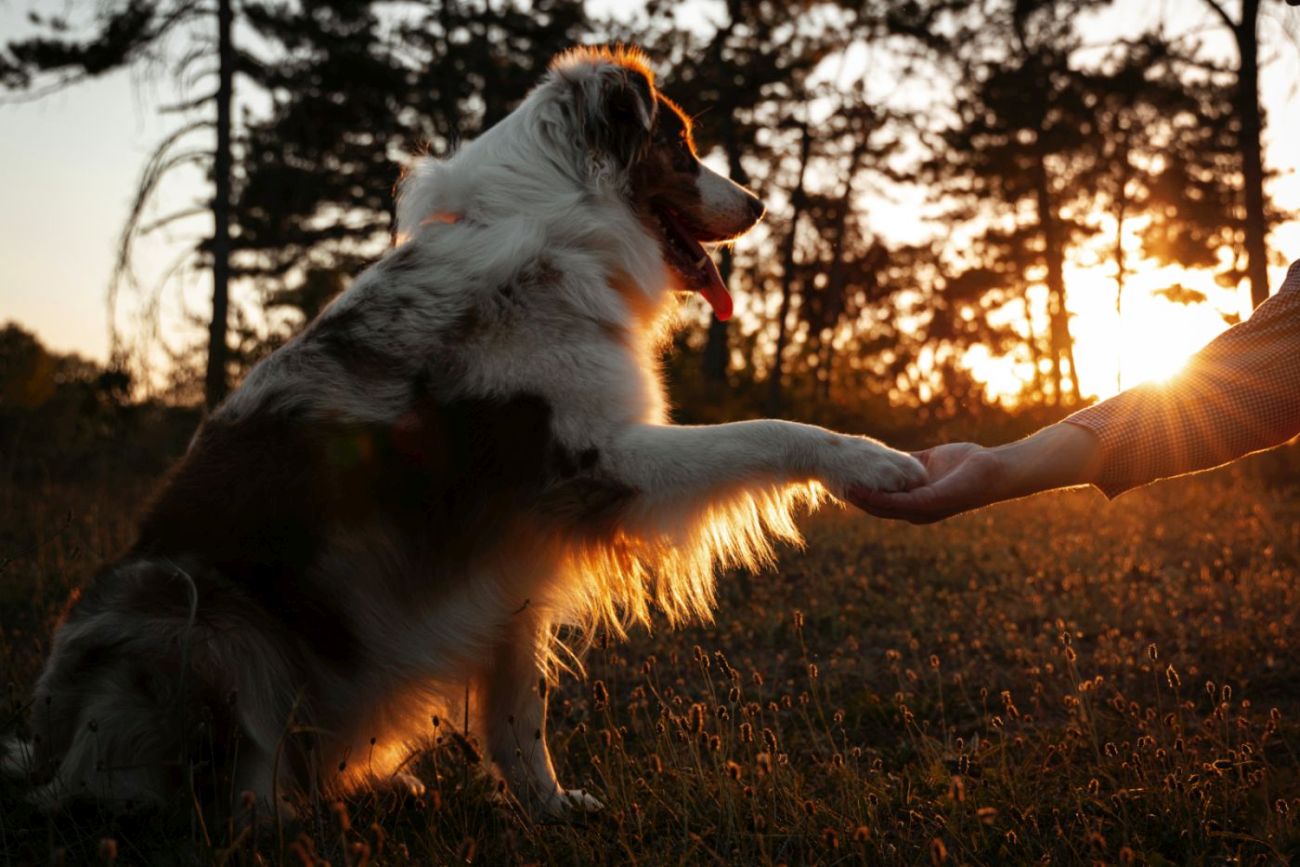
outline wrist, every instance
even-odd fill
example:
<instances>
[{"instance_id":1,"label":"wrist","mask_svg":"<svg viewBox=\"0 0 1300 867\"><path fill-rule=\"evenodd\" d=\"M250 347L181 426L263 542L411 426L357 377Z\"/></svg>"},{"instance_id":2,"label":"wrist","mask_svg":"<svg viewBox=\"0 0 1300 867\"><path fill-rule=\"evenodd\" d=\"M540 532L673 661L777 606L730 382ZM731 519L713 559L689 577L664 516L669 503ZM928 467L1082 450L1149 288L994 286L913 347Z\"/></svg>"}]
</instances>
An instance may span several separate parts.
<instances>
[{"instance_id":1,"label":"wrist","mask_svg":"<svg viewBox=\"0 0 1300 867\"><path fill-rule=\"evenodd\" d=\"M992 450L999 461L1003 481L1000 499L1009 499L1031 495L1042 491L1088 484L1096 478L1100 460L1099 443L1093 431L1078 425L1062 422L1047 427L1026 438Z\"/></svg>"}]
</instances>

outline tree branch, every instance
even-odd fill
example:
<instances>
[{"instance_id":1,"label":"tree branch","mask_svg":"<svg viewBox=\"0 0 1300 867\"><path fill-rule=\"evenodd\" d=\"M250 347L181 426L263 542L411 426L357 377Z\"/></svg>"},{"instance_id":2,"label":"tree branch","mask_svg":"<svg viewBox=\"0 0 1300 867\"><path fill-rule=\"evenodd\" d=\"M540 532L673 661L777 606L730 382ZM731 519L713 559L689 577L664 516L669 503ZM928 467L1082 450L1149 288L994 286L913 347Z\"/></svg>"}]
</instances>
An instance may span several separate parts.
<instances>
[{"instance_id":1,"label":"tree branch","mask_svg":"<svg viewBox=\"0 0 1300 867\"><path fill-rule=\"evenodd\" d=\"M136 231L138 236L144 236L167 226L175 222L191 217L210 212L210 208L206 205L187 208L171 213L152 222L138 227Z\"/></svg>"},{"instance_id":2,"label":"tree branch","mask_svg":"<svg viewBox=\"0 0 1300 867\"><path fill-rule=\"evenodd\" d=\"M1205 4L1212 10L1235 35L1238 33L1239 25L1230 17L1225 9L1218 0L1204 0Z\"/></svg>"},{"instance_id":3,"label":"tree branch","mask_svg":"<svg viewBox=\"0 0 1300 867\"><path fill-rule=\"evenodd\" d=\"M189 133L213 125L208 121L196 121L178 128L159 144L150 156L142 173L118 241L116 258L106 296L106 303L110 312L110 347L115 353L120 345L113 314L123 283L135 287L139 285L134 269L133 254L134 242L140 231L144 210L168 170L207 154L191 150L175 156L170 155L172 148Z\"/></svg>"}]
</instances>

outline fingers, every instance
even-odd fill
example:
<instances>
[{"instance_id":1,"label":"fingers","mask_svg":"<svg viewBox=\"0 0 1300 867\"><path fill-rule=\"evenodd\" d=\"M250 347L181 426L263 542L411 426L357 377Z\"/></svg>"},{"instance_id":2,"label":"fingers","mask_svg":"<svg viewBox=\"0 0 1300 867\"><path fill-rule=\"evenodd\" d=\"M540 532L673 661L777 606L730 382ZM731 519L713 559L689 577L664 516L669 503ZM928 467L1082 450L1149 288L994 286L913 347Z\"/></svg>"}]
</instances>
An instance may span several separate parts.
<instances>
[{"instance_id":1,"label":"fingers","mask_svg":"<svg viewBox=\"0 0 1300 867\"><path fill-rule=\"evenodd\" d=\"M902 520L917 524L925 524L932 523L948 516L934 496L934 488L922 487L905 492L897 493L888 493L859 489L848 491L848 498L855 506L876 517L894 520Z\"/></svg>"}]
</instances>

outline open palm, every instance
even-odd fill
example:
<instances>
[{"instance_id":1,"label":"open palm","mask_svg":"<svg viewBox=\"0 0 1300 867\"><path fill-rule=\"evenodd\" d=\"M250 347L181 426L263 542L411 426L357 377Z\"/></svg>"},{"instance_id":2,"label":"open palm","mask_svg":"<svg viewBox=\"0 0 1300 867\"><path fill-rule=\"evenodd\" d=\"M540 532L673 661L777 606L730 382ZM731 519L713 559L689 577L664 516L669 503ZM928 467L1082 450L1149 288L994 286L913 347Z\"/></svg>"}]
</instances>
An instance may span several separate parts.
<instances>
[{"instance_id":1,"label":"open palm","mask_svg":"<svg viewBox=\"0 0 1300 867\"><path fill-rule=\"evenodd\" d=\"M990 449L971 443L951 443L915 453L927 470L928 480L925 485L905 492L888 493L858 489L849 491L849 500L868 513L880 517L905 520L920 524L934 522L1005 498L1002 492L1005 476L1001 461Z\"/></svg>"}]
</instances>

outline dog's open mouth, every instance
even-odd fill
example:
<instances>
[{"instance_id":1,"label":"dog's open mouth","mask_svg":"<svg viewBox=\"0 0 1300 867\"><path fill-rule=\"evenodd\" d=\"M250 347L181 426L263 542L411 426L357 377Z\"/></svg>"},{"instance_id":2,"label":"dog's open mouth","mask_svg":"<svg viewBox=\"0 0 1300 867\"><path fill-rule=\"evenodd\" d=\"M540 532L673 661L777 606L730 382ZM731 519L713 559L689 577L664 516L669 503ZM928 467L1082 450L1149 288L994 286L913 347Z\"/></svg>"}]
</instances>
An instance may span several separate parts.
<instances>
[{"instance_id":1,"label":"dog's open mouth","mask_svg":"<svg viewBox=\"0 0 1300 867\"><path fill-rule=\"evenodd\" d=\"M700 293L708 301L719 321L729 319L733 310L732 300L714 262L697 237L674 212L666 208L658 207L653 210L662 228L665 241L666 261L680 276L684 285Z\"/></svg>"}]
</instances>

